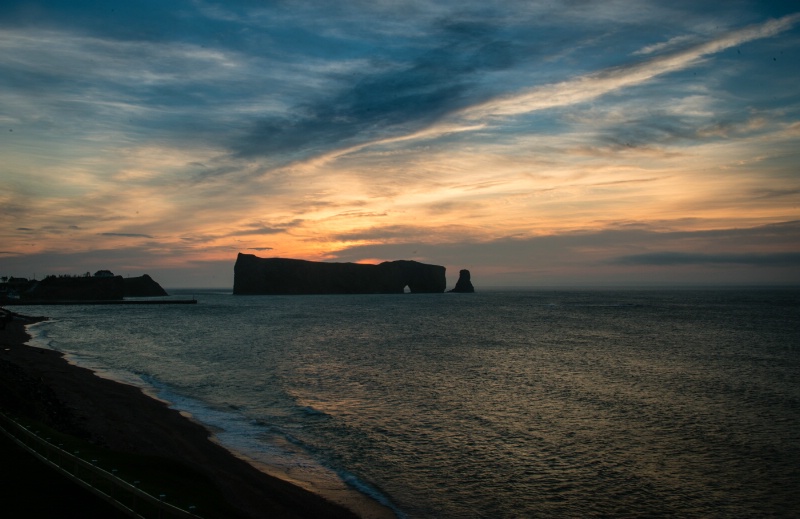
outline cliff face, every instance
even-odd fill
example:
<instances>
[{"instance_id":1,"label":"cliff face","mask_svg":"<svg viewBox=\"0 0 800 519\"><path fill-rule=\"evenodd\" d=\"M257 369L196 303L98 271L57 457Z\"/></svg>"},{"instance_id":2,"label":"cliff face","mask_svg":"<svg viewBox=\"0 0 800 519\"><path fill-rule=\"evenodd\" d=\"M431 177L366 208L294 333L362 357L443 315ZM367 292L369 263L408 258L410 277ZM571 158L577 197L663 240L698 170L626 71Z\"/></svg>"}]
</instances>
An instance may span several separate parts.
<instances>
[{"instance_id":1,"label":"cliff face","mask_svg":"<svg viewBox=\"0 0 800 519\"><path fill-rule=\"evenodd\" d=\"M446 287L445 267L404 260L371 265L348 263L330 263L281 258L261 258L253 255L239 253L234 268L234 294L357 294L380 293L403 293L406 286L414 293L443 293Z\"/></svg>"},{"instance_id":2,"label":"cliff face","mask_svg":"<svg viewBox=\"0 0 800 519\"><path fill-rule=\"evenodd\" d=\"M148 275L146 274L136 277L124 278L124 293L125 297L146 297L167 296L168 294L159 284Z\"/></svg>"}]
</instances>

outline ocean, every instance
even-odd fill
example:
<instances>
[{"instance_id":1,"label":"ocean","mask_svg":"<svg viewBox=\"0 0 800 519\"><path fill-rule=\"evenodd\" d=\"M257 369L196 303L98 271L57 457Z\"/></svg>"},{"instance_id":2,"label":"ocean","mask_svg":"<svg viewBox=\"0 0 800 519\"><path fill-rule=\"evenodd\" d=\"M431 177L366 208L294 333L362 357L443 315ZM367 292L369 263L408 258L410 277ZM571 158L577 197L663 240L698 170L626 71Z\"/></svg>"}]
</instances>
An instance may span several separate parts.
<instances>
[{"instance_id":1,"label":"ocean","mask_svg":"<svg viewBox=\"0 0 800 519\"><path fill-rule=\"evenodd\" d=\"M500 290L464 294L277 296L232 296L229 290L174 291L180 297L196 296L198 305L138 306L52 306L26 309L26 313L48 315L53 320L30 327L37 343L67 353L71 361L142 388L207 425L223 445L302 485L344 502L355 494L379 501L404 518L653 517L794 517L800 510L800 290Z\"/></svg>"}]
</instances>

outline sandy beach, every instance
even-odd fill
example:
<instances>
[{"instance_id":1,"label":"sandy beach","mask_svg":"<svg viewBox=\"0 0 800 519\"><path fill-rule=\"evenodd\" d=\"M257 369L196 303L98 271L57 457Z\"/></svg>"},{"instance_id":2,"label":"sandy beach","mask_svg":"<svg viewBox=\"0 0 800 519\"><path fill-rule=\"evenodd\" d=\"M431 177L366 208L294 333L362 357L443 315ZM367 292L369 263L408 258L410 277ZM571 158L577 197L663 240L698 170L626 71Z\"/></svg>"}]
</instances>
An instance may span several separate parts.
<instances>
[{"instance_id":1,"label":"sandy beach","mask_svg":"<svg viewBox=\"0 0 800 519\"><path fill-rule=\"evenodd\" d=\"M148 468L157 471L160 462L174 474L176 465L197 477L209 480L234 512L197 511L204 517L237 515L242 518L356 518L354 513L302 488L265 474L210 440L210 432L161 402L142 394L140 389L100 378L88 370L69 364L60 353L27 345L26 325L43 318L17 318L0 331L0 408L6 414L32 420L101 449L147 460ZM25 459L21 448L4 439L0 444L4 459L19 459L17 468L5 472L4 479L18 479L9 472L32 472L32 480L50 478L55 471L33 458ZM79 494L70 488L62 489L61 484L75 484L65 481L48 482L47 493L54 496L60 489L72 499L61 505L62 516L81 515L92 507L106 504L88 492ZM4 497L5 506L12 506L15 499L21 505L32 506L43 492L41 486L20 486Z\"/></svg>"}]
</instances>

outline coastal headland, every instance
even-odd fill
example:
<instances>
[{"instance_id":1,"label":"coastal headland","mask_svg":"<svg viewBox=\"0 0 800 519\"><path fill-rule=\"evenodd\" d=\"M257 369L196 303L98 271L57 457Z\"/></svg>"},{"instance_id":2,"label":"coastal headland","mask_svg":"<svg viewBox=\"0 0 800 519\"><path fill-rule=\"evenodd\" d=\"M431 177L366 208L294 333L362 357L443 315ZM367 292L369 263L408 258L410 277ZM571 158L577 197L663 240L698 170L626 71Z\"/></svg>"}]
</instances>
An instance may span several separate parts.
<instances>
[{"instance_id":1,"label":"coastal headland","mask_svg":"<svg viewBox=\"0 0 800 519\"><path fill-rule=\"evenodd\" d=\"M100 270L93 275L88 272L83 275L49 275L40 280L23 278L5 277L0 280L0 304L45 304L49 302L123 301L127 297L151 297L168 296L167 292L154 280L146 274L140 276L124 278L107 270Z\"/></svg>"},{"instance_id":2,"label":"coastal headland","mask_svg":"<svg viewBox=\"0 0 800 519\"><path fill-rule=\"evenodd\" d=\"M141 485L148 474L164 478L167 485L177 486L164 499L174 498L172 493L184 490L207 502L197 506L196 514L205 518L357 518L354 513L302 488L262 472L214 442L209 431L162 402L145 395L140 389L99 377L89 370L68 363L59 352L26 345L29 338L24 326L44 319L14 315L0 331L0 412L49 431L63 442L83 445L79 450L90 450L93 457L114 459L119 473L145 470ZM3 506L7 509L27 510L33 516L50 506L42 496L69 496L68 500L60 503L59 517L83 517L106 504L92 494L75 492L70 482L53 479L51 468L27 455L15 443L2 438L3 458L11 463L4 468L10 486L16 480L15 491L6 495ZM24 473L48 482L48 488L22 484ZM377 510L371 517L386 517L386 511Z\"/></svg>"},{"instance_id":3,"label":"coastal headland","mask_svg":"<svg viewBox=\"0 0 800 519\"><path fill-rule=\"evenodd\" d=\"M138 305L196 304L196 299L154 299L169 295L160 285L147 274L135 277L124 278L102 269L93 275L89 273L79 276L62 275L60 276L50 275L41 280L30 280L23 278L4 277L0 283L0 305L80 305L115 304Z\"/></svg>"}]
</instances>

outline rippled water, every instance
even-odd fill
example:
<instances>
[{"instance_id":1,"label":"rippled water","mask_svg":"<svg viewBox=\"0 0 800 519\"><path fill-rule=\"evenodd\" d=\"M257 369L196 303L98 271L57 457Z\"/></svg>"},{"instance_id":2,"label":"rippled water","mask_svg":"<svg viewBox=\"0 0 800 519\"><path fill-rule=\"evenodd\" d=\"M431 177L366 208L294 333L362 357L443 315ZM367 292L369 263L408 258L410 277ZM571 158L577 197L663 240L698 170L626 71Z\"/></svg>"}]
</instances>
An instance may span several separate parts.
<instances>
[{"instance_id":1,"label":"rippled water","mask_svg":"<svg viewBox=\"0 0 800 519\"><path fill-rule=\"evenodd\" d=\"M326 466L356 488L390 502L399 515L412 518L475 517L693 516L697 517L794 516L800 512L800 295L797 291L502 291L468 294L308 296L235 296L217 292L196 293L201 304L189 306L46 307L38 310L57 319L37 328L52 347L76 354L79 362L122 375L131 374L217 429L220 439L231 447L288 468L293 477L326 478Z\"/></svg>"}]
</instances>

